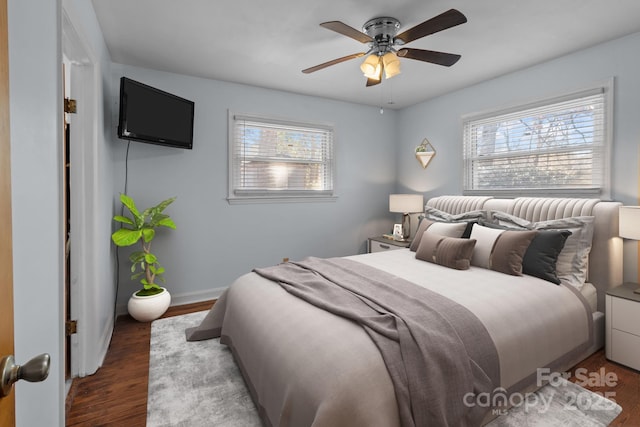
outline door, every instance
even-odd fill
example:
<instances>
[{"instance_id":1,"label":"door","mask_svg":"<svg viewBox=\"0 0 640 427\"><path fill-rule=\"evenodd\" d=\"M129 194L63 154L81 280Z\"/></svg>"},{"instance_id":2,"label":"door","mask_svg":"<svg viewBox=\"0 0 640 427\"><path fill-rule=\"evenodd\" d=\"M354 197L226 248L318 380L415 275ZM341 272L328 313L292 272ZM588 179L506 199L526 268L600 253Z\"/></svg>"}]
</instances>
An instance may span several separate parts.
<instances>
[{"instance_id":1,"label":"door","mask_svg":"<svg viewBox=\"0 0 640 427\"><path fill-rule=\"evenodd\" d=\"M13 335L14 331L13 316L13 276L12 269L13 265L11 227L12 222L11 213L10 146L9 117L9 96L7 14L7 7L6 0L0 0L0 226L0 357L14 354L14 344ZM0 399L0 426L11 426L15 424L15 408L14 395L12 391L8 397Z\"/></svg>"}]
</instances>

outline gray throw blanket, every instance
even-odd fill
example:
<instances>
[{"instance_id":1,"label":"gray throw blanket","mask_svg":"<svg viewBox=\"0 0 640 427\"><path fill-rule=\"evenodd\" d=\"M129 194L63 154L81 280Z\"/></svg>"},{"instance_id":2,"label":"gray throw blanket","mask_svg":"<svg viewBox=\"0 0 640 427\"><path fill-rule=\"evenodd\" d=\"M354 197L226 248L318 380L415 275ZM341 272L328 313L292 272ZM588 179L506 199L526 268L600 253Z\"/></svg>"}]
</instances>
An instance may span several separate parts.
<instances>
[{"instance_id":1,"label":"gray throw blanket","mask_svg":"<svg viewBox=\"0 0 640 427\"><path fill-rule=\"evenodd\" d=\"M308 258L301 262L289 263L254 270L257 274L277 282L289 293L325 310L353 321L361 325L378 347L394 385L402 427L425 426L479 426L488 408L475 405L472 409L465 405L463 398L466 393L490 393L500 385L499 361L495 346L487 331L474 314L454 301L395 276L351 260L338 258L326 259Z\"/></svg>"}]
</instances>

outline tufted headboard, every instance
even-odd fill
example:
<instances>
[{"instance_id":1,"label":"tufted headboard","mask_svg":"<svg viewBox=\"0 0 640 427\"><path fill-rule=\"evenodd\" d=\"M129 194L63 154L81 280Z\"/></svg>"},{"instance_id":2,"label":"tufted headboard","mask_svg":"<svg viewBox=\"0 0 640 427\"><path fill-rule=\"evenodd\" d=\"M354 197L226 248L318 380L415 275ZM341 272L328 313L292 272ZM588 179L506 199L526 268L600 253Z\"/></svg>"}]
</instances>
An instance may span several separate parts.
<instances>
[{"instance_id":1,"label":"tufted headboard","mask_svg":"<svg viewBox=\"0 0 640 427\"><path fill-rule=\"evenodd\" d=\"M594 231L592 246L589 257L589 265L588 280L596 287L598 295L598 311L604 312L605 292L610 288L620 285L623 280L623 270L622 241L618 233L618 210L622 204L618 202L607 202L596 199L562 198L531 198L501 199L483 196L438 196L428 200L426 205L452 214L457 214L474 210L480 210L501 211L534 222L578 216L595 216Z\"/></svg>"}]
</instances>

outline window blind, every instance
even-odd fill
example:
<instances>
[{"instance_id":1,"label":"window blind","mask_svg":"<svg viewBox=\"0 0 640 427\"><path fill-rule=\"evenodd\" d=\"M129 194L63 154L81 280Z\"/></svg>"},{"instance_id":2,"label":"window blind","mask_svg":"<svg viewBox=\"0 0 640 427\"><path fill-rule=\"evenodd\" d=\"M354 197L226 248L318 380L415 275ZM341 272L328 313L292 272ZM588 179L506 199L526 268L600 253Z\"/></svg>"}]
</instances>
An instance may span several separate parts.
<instances>
[{"instance_id":1,"label":"window blind","mask_svg":"<svg viewBox=\"0 0 640 427\"><path fill-rule=\"evenodd\" d=\"M607 123L607 98L603 87L574 95L515 109L463 119L464 159L464 193L505 190L520 194L560 191L566 193L591 193L599 195L606 184L608 144Z\"/></svg>"},{"instance_id":2,"label":"window blind","mask_svg":"<svg viewBox=\"0 0 640 427\"><path fill-rule=\"evenodd\" d=\"M272 119L238 115L234 115L233 119L231 144L232 156L232 192L234 197L283 197L332 196L334 184L333 139L333 129L328 126L298 123Z\"/></svg>"}]
</instances>

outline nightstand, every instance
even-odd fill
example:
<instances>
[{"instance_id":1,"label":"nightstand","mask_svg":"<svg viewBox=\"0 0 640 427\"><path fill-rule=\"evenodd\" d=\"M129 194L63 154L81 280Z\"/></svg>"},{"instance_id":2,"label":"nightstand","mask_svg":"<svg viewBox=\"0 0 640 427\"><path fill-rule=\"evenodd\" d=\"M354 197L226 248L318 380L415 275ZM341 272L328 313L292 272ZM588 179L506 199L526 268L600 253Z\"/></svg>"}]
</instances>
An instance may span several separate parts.
<instances>
[{"instance_id":1,"label":"nightstand","mask_svg":"<svg viewBox=\"0 0 640 427\"><path fill-rule=\"evenodd\" d=\"M386 251L391 250L395 250L409 247L411 243L410 241L398 241L386 238L382 236L375 237L368 238L368 252L370 253Z\"/></svg>"},{"instance_id":2,"label":"nightstand","mask_svg":"<svg viewBox=\"0 0 640 427\"><path fill-rule=\"evenodd\" d=\"M640 286L635 283L626 283L606 292L606 358L640 371L640 294L632 292Z\"/></svg>"}]
</instances>

